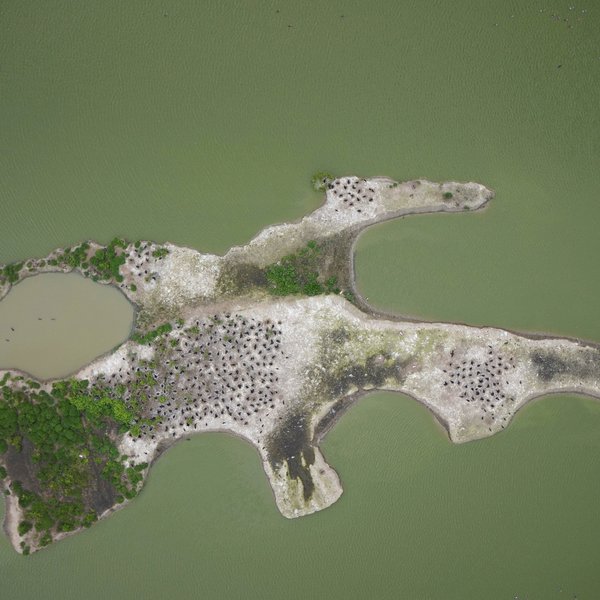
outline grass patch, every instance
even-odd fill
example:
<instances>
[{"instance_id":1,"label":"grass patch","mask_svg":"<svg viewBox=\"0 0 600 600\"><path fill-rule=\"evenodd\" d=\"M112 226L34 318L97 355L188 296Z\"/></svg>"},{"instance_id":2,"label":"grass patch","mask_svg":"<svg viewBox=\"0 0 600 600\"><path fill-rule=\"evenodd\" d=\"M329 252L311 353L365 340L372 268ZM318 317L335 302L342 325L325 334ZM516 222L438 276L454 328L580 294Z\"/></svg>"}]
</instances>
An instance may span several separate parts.
<instances>
[{"instance_id":1,"label":"grass patch","mask_svg":"<svg viewBox=\"0 0 600 600\"><path fill-rule=\"evenodd\" d=\"M333 276L324 281L320 273L321 250L315 241L309 241L306 246L296 253L285 256L280 261L265 268L265 272L269 290L273 295L280 296L299 294L310 296L341 292L337 286L337 278Z\"/></svg>"},{"instance_id":2,"label":"grass patch","mask_svg":"<svg viewBox=\"0 0 600 600\"><path fill-rule=\"evenodd\" d=\"M133 333L131 337L132 340L140 344L149 344L153 342L156 338L160 336L170 332L173 328L170 323L166 323L161 325L155 329L147 332L143 334L138 332Z\"/></svg>"}]
</instances>

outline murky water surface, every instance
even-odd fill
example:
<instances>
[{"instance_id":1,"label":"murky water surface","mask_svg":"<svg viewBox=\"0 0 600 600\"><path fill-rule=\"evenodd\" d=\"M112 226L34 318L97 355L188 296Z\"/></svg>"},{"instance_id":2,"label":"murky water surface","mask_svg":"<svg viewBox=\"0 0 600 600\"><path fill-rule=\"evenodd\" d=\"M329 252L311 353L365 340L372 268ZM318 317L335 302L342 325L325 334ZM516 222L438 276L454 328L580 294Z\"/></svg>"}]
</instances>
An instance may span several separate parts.
<instances>
[{"instance_id":1,"label":"murky water surface","mask_svg":"<svg viewBox=\"0 0 600 600\"><path fill-rule=\"evenodd\" d=\"M25 371L39 378L46 379L65 376L77 370L98 356L108 351L127 339L131 331L134 313L133 306L119 290L95 283L76 274L63 274L53 273L39 275L25 280L13 288L0 304L0 365Z\"/></svg>"},{"instance_id":2,"label":"murky water surface","mask_svg":"<svg viewBox=\"0 0 600 600\"><path fill-rule=\"evenodd\" d=\"M215 253L244 242L267 224L301 217L321 201L307 186L312 171L481 181L497 190L497 198L484 213L414 217L374 227L358 243L357 274L361 289L376 306L416 316L578 336L600 342L598 257L600 253L600 111L600 10L594 2L384 1L332 0L325 3L174 1L80 3L4 2L0 8L1 118L0 262L26 258L87 238L108 241L115 235L171 241ZM345 494L333 508L302 520L286 521L277 512L255 451L239 440L223 435L199 436L172 449L155 466L146 488L134 504L86 532L27 559L14 554L0 538L1 595L12 598L275 598L538 599L599 597L600 402L574 397L548 398L525 408L507 431L488 440L453 446L423 407L402 396L377 394L355 406L328 435L323 451L344 480ZM22 351L32 372L47 368L49 353L34 355L51 325L63 327L52 340L52 353L77 347L75 358L94 355L98 334L75 336L45 303L34 305L43 321L27 321L24 303L19 328L32 327ZM126 323L129 312L96 306ZM77 304L86 297L83 288L72 295Z\"/></svg>"}]
</instances>

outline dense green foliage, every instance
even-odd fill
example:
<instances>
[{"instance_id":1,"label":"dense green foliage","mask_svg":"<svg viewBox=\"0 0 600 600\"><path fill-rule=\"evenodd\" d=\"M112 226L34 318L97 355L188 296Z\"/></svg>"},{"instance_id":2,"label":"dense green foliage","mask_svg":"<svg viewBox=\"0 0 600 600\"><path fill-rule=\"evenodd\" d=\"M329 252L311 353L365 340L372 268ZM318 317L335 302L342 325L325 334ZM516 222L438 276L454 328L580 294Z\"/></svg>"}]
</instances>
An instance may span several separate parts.
<instances>
[{"instance_id":1,"label":"dense green foliage","mask_svg":"<svg viewBox=\"0 0 600 600\"><path fill-rule=\"evenodd\" d=\"M314 174L311 178L311 183L313 188L317 191L321 191L325 190L328 184L336 178L333 175L327 172L321 171Z\"/></svg>"},{"instance_id":2,"label":"dense green foliage","mask_svg":"<svg viewBox=\"0 0 600 600\"><path fill-rule=\"evenodd\" d=\"M321 251L315 241L309 241L306 246L296 253L285 256L277 263L267 266L264 273L270 285L269 288L272 294L280 296L295 294L301 294L312 296L327 293L339 293L336 277L330 277L323 283L319 271L319 260Z\"/></svg>"},{"instance_id":3,"label":"dense green foliage","mask_svg":"<svg viewBox=\"0 0 600 600\"><path fill-rule=\"evenodd\" d=\"M133 413L128 409L122 400L111 395L111 389L99 387L88 389L89 384L88 380L65 380L53 384L52 392L54 396L61 398L67 398L77 412L85 414L86 418L94 425L98 425L102 417L109 417L119 424L128 426L134 417Z\"/></svg>"},{"instance_id":4,"label":"dense green foliage","mask_svg":"<svg viewBox=\"0 0 600 600\"><path fill-rule=\"evenodd\" d=\"M31 522L27 521L21 521L18 526L18 532L20 536L24 535L32 529L33 525Z\"/></svg>"},{"instance_id":5,"label":"dense green foliage","mask_svg":"<svg viewBox=\"0 0 600 600\"><path fill-rule=\"evenodd\" d=\"M443 195L444 199L449 199L453 198L453 194L450 192L445 192Z\"/></svg>"},{"instance_id":6,"label":"dense green foliage","mask_svg":"<svg viewBox=\"0 0 600 600\"><path fill-rule=\"evenodd\" d=\"M19 278L19 273L22 267L23 267L23 263L12 263L5 266L0 273L8 280L11 284L17 282Z\"/></svg>"},{"instance_id":7,"label":"dense green foliage","mask_svg":"<svg viewBox=\"0 0 600 600\"><path fill-rule=\"evenodd\" d=\"M2 455L10 449L24 456L16 464L28 463L28 472L34 475L37 485L35 489L27 489L18 479L18 474L11 473L11 490L18 498L26 519L19 525L20 536L33 531L39 545L49 544L56 533L72 531L82 526L89 527L98 517L91 507L90 500L101 479L108 481L120 499L134 497L142 480L142 472L146 465L128 466L111 439L113 432L128 430L135 417L136 400L128 405L117 395L124 390L101 385L91 386L88 381L66 380L53 383L50 393L26 386L16 389L3 385L0 407L0 437L4 442ZM7 475L5 467L1 467L3 479Z\"/></svg>"},{"instance_id":8,"label":"dense green foliage","mask_svg":"<svg viewBox=\"0 0 600 600\"><path fill-rule=\"evenodd\" d=\"M170 323L166 323L161 325L155 329L147 332L143 334L138 332L133 333L131 337L132 340L140 344L149 344L155 340L158 337L165 334L170 332L173 328Z\"/></svg>"},{"instance_id":9,"label":"dense green foliage","mask_svg":"<svg viewBox=\"0 0 600 600\"><path fill-rule=\"evenodd\" d=\"M107 247L99 249L94 254L89 260L90 266L93 270L93 276L100 280L108 280L115 279L118 283L123 279L119 272L120 266L125 264L126 256L123 250L126 246L126 241L116 238L114 238Z\"/></svg>"},{"instance_id":10,"label":"dense green foliage","mask_svg":"<svg viewBox=\"0 0 600 600\"><path fill-rule=\"evenodd\" d=\"M63 263L72 268L80 267L86 264L87 256L89 249L89 244L85 242L77 246L70 248L66 248L63 253L59 255L58 260Z\"/></svg>"}]
</instances>

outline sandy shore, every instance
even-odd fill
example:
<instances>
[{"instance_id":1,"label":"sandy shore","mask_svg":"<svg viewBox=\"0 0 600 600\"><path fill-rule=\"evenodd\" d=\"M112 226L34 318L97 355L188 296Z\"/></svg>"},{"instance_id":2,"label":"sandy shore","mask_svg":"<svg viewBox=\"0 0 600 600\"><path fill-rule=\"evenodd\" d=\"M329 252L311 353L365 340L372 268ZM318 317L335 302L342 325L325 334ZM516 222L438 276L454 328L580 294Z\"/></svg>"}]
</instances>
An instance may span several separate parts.
<instances>
[{"instance_id":1,"label":"sandy shore","mask_svg":"<svg viewBox=\"0 0 600 600\"><path fill-rule=\"evenodd\" d=\"M21 538L17 530L18 525L22 518L21 508L18 505L18 498L12 494L5 496L5 514L3 526L4 531L16 552L22 553L22 549L20 546Z\"/></svg>"}]
</instances>

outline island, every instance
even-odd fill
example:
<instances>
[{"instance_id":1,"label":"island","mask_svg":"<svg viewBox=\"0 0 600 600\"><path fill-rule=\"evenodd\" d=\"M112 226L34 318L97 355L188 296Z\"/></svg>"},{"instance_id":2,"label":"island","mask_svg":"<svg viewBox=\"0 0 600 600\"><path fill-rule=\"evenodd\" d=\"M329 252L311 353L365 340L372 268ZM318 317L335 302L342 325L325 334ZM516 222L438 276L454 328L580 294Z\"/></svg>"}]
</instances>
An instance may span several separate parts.
<instances>
[{"instance_id":1,"label":"island","mask_svg":"<svg viewBox=\"0 0 600 600\"><path fill-rule=\"evenodd\" d=\"M343 491L340 480L319 449L319 442L340 416L362 396L374 390L398 391L424 404L443 425L454 443L488 437L505 429L518 410L534 397L568 391L600 398L600 346L580 340L514 333L503 329L410 320L374 310L356 290L353 257L356 238L368 225L413 214L483 210L495 194L479 183L435 183L424 180L397 182L388 178L335 177L321 172L312 181L326 195L322 206L298 222L267 227L245 246L234 247L221 257L170 244L116 239L106 246L88 241L73 247L57 249L44 258L0 266L0 299L24 278L41 273L75 271L102 284L117 286L135 307L135 327L128 341L63 380L42 381L17 370L0 370L0 482L7 500L4 528L15 550L27 555L80 530L127 504L140 490L153 462L176 441L200 432L227 432L245 439L258 451L280 512L288 519L309 514L334 504Z\"/></svg>"}]
</instances>

